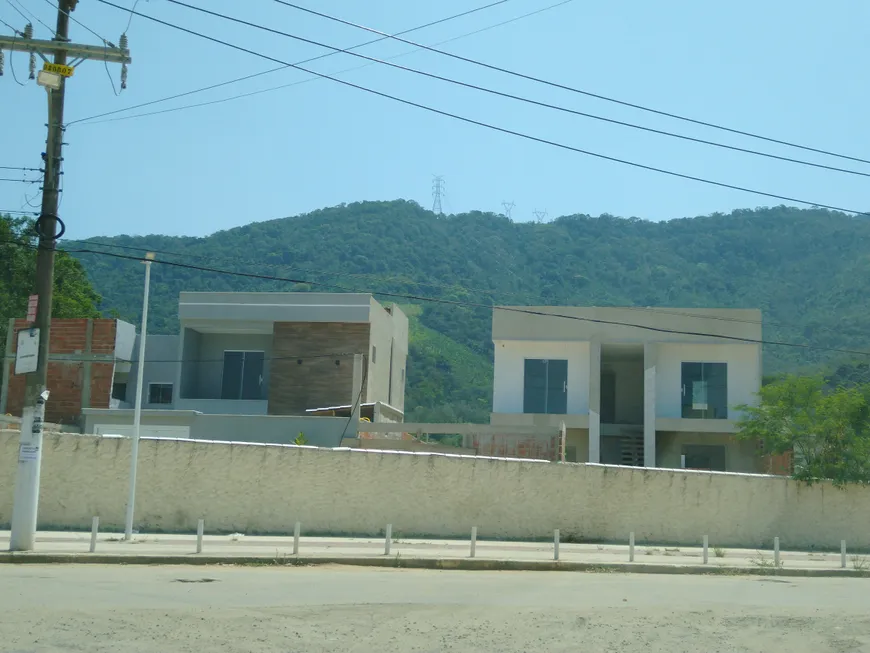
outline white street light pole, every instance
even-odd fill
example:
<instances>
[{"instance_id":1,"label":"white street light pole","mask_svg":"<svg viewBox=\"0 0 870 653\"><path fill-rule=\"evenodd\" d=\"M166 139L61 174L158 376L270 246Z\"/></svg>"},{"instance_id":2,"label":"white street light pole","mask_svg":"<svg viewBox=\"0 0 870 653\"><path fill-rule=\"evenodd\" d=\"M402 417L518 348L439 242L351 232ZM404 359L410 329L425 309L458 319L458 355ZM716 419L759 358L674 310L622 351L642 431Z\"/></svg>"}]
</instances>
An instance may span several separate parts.
<instances>
[{"instance_id":1,"label":"white street light pole","mask_svg":"<svg viewBox=\"0 0 870 653\"><path fill-rule=\"evenodd\" d=\"M142 315L137 368L137 376L131 456L128 500L126 509L125 530L125 535L124 539L128 541L132 539L138 456L140 430L142 397L144 392L143 383L145 359L145 352L150 284L151 263L155 255L149 251L144 262L146 267Z\"/></svg>"}]
</instances>

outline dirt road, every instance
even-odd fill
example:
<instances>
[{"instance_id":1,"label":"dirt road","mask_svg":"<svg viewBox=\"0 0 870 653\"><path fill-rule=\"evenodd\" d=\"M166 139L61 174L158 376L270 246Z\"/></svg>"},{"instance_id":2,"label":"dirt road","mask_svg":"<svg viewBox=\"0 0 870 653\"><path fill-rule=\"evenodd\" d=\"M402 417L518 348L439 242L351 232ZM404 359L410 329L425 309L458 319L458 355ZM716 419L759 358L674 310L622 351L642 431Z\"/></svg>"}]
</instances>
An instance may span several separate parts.
<instances>
[{"instance_id":1,"label":"dirt road","mask_svg":"<svg viewBox=\"0 0 870 653\"><path fill-rule=\"evenodd\" d=\"M787 651L791 653L870 652L870 581L858 579L798 579L513 572L450 572L347 568L289 568L70 566L0 566L0 652L9 653L81 650L118 653L211 651L400 652L480 652L560 651L608 652Z\"/></svg>"}]
</instances>

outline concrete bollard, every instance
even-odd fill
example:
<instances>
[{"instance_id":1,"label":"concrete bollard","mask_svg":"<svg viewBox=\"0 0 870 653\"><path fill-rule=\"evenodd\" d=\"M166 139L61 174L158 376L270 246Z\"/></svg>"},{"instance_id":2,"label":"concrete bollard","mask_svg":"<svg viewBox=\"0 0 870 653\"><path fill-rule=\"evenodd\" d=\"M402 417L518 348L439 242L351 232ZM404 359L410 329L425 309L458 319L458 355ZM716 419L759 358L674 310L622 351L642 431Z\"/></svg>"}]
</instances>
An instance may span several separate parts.
<instances>
[{"instance_id":1,"label":"concrete bollard","mask_svg":"<svg viewBox=\"0 0 870 653\"><path fill-rule=\"evenodd\" d=\"M635 556L635 533L630 531L629 538L629 562L634 562Z\"/></svg>"},{"instance_id":2,"label":"concrete bollard","mask_svg":"<svg viewBox=\"0 0 870 653\"><path fill-rule=\"evenodd\" d=\"M384 555L390 555L391 544L392 536L392 524L387 524L385 534L385 548Z\"/></svg>"},{"instance_id":3,"label":"concrete bollard","mask_svg":"<svg viewBox=\"0 0 870 653\"><path fill-rule=\"evenodd\" d=\"M703 535L703 564L708 564L709 554L709 539L707 535Z\"/></svg>"},{"instance_id":4,"label":"concrete bollard","mask_svg":"<svg viewBox=\"0 0 870 653\"><path fill-rule=\"evenodd\" d=\"M847 556L846 541L841 539L841 568L846 568L847 564Z\"/></svg>"},{"instance_id":5,"label":"concrete bollard","mask_svg":"<svg viewBox=\"0 0 870 653\"><path fill-rule=\"evenodd\" d=\"M299 551L299 542L301 530L301 522L296 521L294 527L293 555L298 555Z\"/></svg>"},{"instance_id":6,"label":"concrete bollard","mask_svg":"<svg viewBox=\"0 0 870 653\"><path fill-rule=\"evenodd\" d=\"M477 526L473 526L471 531L470 554L470 558L474 558L476 554Z\"/></svg>"},{"instance_id":7,"label":"concrete bollard","mask_svg":"<svg viewBox=\"0 0 870 653\"><path fill-rule=\"evenodd\" d=\"M198 554L202 552L202 544L204 529L204 519L198 519L197 531L196 552Z\"/></svg>"},{"instance_id":8,"label":"concrete bollard","mask_svg":"<svg viewBox=\"0 0 870 653\"><path fill-rule=\"evenodd\" d=\"M555 529L554 534L554 561L558 561L559 559L560 532L559 529Z\"/></svg>"},{"instance_id":9,"label":"concrete bollard","mask_svg":"<svg viewBox=\"0 0 870 653\"><path fill-rule=\"evenodd\" d=\"M90 553L94 553L96 549L98 531L99 527L99 517L95 515L92 519L92 526L90 542L89 551Z\"/></svg>"},{"instance_id":10,"label":"concrete bollard","mask_svg":"<svg viewBox=\"0 0 870 653\"><path fill-rule=\"evenodd\" d=\"M774 565L777 570L780 565L780 546L779 537L774 537Z\"/></svg>"}]
</instances>

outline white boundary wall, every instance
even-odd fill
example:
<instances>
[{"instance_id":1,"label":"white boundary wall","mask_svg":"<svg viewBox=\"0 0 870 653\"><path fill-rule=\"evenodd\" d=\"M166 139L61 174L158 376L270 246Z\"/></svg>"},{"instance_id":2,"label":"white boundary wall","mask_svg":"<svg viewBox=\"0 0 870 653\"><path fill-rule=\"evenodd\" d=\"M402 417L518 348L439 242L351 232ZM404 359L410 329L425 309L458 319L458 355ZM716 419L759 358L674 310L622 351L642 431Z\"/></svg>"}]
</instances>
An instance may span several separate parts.
<instances>
[{"instance_id":1,"label":"white boundary wall","mask_svg":"<svg viewBox=\"0 0 870 653\"><path fill-rule=\"evenodd\" d=\"M809 487L782 477L541 462L448 455L145 438L141 440L135 526L141 530L195 530L201 517L209 531L291 533L295 521L302 521L304 533L376 535L389 523L402 535L466 536L474 525L482 538L545 538L558 528L563 535L593 540L626 541L633 530L638 542L697 544L705 533L713 546L767 547L777 535L785 548L838 547L843 539L862 549L870 546L870 487L839 490L825 483ZM39 518L40 528L89 528L93 516L99 516L102 528L123 528L130 446L128 438L51 434L45 436ZM19 433L2 431L0 435L0 525L10 522Z\"/></svg>"}]
</instances>

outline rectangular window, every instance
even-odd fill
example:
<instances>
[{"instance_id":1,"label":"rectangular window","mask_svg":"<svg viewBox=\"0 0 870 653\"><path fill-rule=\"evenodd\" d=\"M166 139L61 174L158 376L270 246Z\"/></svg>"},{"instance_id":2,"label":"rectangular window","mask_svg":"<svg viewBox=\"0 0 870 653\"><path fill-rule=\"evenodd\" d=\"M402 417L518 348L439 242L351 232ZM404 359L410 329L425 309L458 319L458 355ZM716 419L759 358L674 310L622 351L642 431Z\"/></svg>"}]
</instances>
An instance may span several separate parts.
<instances>
[{"instance_id":1,"label":"rectangular window","mask_svg":"<svg viewBox=\"0 0 870 653\"><path fill-rule=\"evenodd\" d=\"M126 398L127 384L126 382L117 382L113 384L112 389L112 393L111 398L121 401L125 401Z\"/></svg>"},{"instance_id":2,"label":"rectangular window","mask_svg":"<svg viewBox=\"0 0 870 653\"><path fill-rule=\"evenodd\" d=\"M567 410L567 360L526 359L524 371L524 413L553 414L565 414Z\"/></svg>"},{"instance_id":3,"label":"rectangular window","mask_svg":"<svg viewBox=\"0 0 870 653\"><path fill-rule=\"evenodd\" d=\"M682 381L682 418L727 419L728 415L727 394L727 363L705 363L683 362L681 371Z\"/></svg>"},{"instance_id":4,"label":"rectangular window","mask_svg":"<svg viewBox=\"0 0 870 653\"><path fill-rule=\"evenodd\" d=\"M221 398L233 400L244 399L262 400L262 390L265 354L261 351L224 351L223 372L221 386Z\"/></svg>"},{"instance_id":5,"label":"rectangular window","mask_svg":"<svg viewBox=\"0 0 870 653\"><path fill-rule=\"evenodd\" d=\"M682 454L685 458L685 468L690 469L716 471L726 471L726 454L724 445L684 445L682 449Z\"/></svg>"},{"instance_id":6,"label":"rectangular window","mask_svg":"<svg viewBox=\"0 0 870 653\"><path fill-rule=\"evenodd\" d=\"M163 405L172 404L173 398L173 383L149 383L148 404L161 404Z\"/></svg>"},{"instance_id":7,"label":"rectangular window","mask_svg":"<svg viewBox=\"0 0 870 653\"><path fill-rule=\"evenodd\" d=\"M372 348L372 364L375 364L376 362L376 355L377 353L376 346L373 345Z\"/></svg>"}]
</instances>

